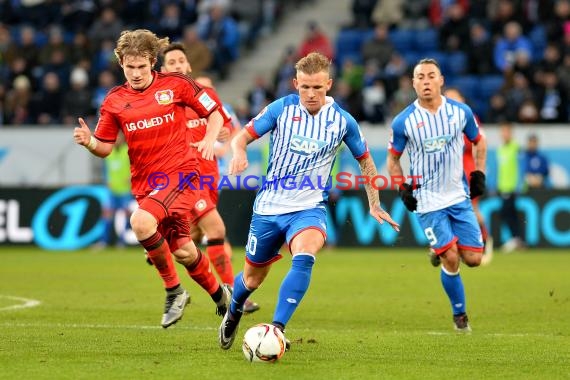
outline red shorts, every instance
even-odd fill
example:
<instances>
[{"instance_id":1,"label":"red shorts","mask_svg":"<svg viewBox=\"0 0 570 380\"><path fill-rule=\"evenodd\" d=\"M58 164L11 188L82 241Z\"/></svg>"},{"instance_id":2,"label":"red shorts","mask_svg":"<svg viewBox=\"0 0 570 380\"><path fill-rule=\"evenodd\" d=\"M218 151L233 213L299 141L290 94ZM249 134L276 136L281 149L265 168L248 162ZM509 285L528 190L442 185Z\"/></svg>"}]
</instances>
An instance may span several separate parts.
<instances>
[{"instance_id":1,"label":"red shorts","mask_svg":"<svg viewBox=\"0 0 570 380\"><path fill-rule=\"evenodd\" d=\"M195 203L193 208L190 211L191 216L190 218L192 225L197 225L198 221L206 214L217 207L218 197L218 192L217 188L210 189L205 187L204 189L200 190L198 194L198 199Z\"/></svg>"},{"instance_id":2,"label":"red shorts","mask_svg":"<svg viewBox=\"0 0 570 380\"><path fill-rule=\"evenodd\" d=\"M191 211L197 203L199 193L198 189L199 184L197 176L188 177L179 184L179 175L176 173L167 177L169 179L164 188L151 191L147 196L136 196L139 207L152 214L156 219L158 223L158 230L169 243L172 253L190 240L190 221Z\"/></svg>"}]
</instances>

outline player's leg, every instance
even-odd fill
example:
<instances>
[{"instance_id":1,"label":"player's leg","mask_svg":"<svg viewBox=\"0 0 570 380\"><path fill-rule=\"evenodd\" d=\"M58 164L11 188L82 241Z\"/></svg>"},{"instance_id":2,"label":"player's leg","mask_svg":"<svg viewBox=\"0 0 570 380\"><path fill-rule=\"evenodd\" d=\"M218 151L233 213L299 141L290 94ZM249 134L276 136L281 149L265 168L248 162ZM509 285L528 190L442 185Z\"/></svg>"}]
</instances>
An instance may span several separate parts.
<instances>
[{"instance_id":1,"label":"player's leg","mask_svg":"<svg viewBox=\"0 0 570 380\"><path fill-rule=\"evenodd\" d=\"M484 249L482 233L475 214L470 203L466 201L452 206L448 209L454 235L458 238L457 245L459 254L465 264L471 267L480 266Z\"/></svg>"},{"instance_id":2,"label":"player's leg","mask_svg":"<svg viewBox=\"0 0 570 380\"><path fill-rule=\"evenodd\" d=\"M448 297L452 309L453 319L457 326L457 321L466 315L465 294L462 280L459 272L460 258L459 253L456 246L457 238L453 233L451 223L446 209L436 211L422 214L418 214L418 219L430 244L431 248L440 258L442 264L440 273L440 277L443 289Z\"/></svg>"},{"instance_id":3,"label":"player's leg","mask_svg":"<svg viewBox=\"0 0 570 380\"><path fill-rule=\"evenodd\" d=\"M281 284L272 323L285 333L285 328L305 295L309 287L316 254L324 246L326 239L326 210L322 208L315 208L294 213L289 216L288 220L282 220L288 226L286 238L292 257L291 268L284 278ZM290 349L290 341L286 338L286 350Z\"/></svg>"},{"instance_id":4,"label":"player's leg","mask_svg":"<svg viewBox=\"0 0 570 380\"><path fill-rule=\"evenodd\" d=\"M278 216L267 216L259 215L254 213L252 217L246 248L246 257L244 266L244 270L236 275L234 280L232 301L228 311L224 317L220 326L219 333L219 342L222 349L228 349L233 345L238 328L239 322L243 313L244 304L249 297L261 284L269 272L272 263L280 259L279 249L285 240L285 235L277 221Z\"/></svg>"},{"instance_id":5,"label":"player's leg","mask_svg":"<svg viewBox=\"0 0 570 380\"><path fill-rule=\"evenodd\" d=\"M166 292L165 308L162 319L161 325L165 328L177 322L182 316L189 297L186 291L181 287L179 278L174 266L170 249L168 244L164 237L158 230L158 222L166 218L166 210L161 204L152 198L147 197L140 200L140 206L131 216L131 225L134 233L137 238L146 251L149 259L157 270L163 281Z\"/></svg>"}]
</instances>

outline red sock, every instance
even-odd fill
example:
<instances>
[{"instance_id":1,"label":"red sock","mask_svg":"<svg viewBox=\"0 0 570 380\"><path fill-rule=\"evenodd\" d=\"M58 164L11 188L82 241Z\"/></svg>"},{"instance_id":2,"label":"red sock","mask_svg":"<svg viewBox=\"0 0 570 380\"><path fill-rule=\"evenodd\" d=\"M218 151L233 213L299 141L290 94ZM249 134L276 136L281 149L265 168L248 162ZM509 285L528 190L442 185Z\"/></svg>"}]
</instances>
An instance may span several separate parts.
<instances>
[{"instance_id":1,"label":"red sock","mask_svg":"<svg viewBox=\"0 0 570 380\"><path fill-rule=\"evenodd\" d=\"M220 286L216 278L213 274L210 269L210 264L207 257L197 248L198 254L198 259L192 264L186 268L189 275L195 281L205 290L211 295L215 293Z\"/></svg>"},{"instance_id":2,"label":"red sock","mask_svg":"<svg viewBox=\"0 0 570 380\"><path fill-rule=\"evenodd\" d=\"M484 244L486 243L488 236L488 231L486 227L482 222L480 225L479 224L481 230L482 236L482 237Z\"/></svg>"},{"instance_id":3,"label":"red sock","mask_svg":"<svg viewBox=\"0 0 570 380\"><path fill-rule=\"evenodd\" d=\"M172 288L180 284L180 281L174 265L170 249L166 241L158 231L150 237L140 242L147 252L149 258L157 269L163 280L165 288Z\"/></svg>"},{"instance_id":4,"label":"red sock","mask_svg":"<svg viewBox=\"0 0 570 380\"><path fill-rule=\"evenodd\" d=\"M213 265L221 280L225 284L229 284L233 286L234 279L233 268L229 257L224 246L224 239L213 239L207 241L207 253L211 262Z\"/></svg>"}]
</instances>

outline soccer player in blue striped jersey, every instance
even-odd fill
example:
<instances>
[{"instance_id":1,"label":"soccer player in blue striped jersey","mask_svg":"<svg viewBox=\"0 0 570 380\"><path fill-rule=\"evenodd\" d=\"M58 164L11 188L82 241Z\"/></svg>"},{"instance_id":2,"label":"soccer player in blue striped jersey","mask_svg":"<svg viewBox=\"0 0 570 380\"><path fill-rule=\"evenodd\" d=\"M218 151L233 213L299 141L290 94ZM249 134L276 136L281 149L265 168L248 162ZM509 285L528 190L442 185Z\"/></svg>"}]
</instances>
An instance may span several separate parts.
<instances>
[{"instance_id":1,"label":"soccer player in blue striped jersey","mask_svg":"<svg viewBox=\"0 0 570 380\"><path fill-rule=\"evenodd\" d=\"M327 184L338 148L344 142L358 161L363 175L370 179L378 173L359 126L353 117L326 95L332 84L330 76L330 60L320 53L311 53L297 61L294 83L298 93L283 97L271 103L231 140L233 154L228 173L237 175L248 167L246 151L247 145L264 134L270 133L270 147L266 182L259 191L255 200L246 249L246 257L243 271L235 276L233 299L220 327L219 334L220 347L229 350L235 338L245 301L261 284L268 274L272 264L281 257L278 250L286 241L292 255L292 266L282 281L272 323L283 331L308 289L316 254L323 247L326 237L326 212L325 205L328 197ZM388 222L397 232L400 227L380 205L379 194L370 184L365 184L371 215L380 223Z\"/></svg>"},{"instance_id":2,"label":"soccer player in blue striped jersey","mask_svg":"<svg viewBox=\"0 0 570 380\"><path fill-rule=\"evenodd\" d=\"M400 190L400 195L408 210L417 212L418 218L431 247L442 261L441 282L450 301L456 330L466 332L471 330L466 313L465 294L459 271L460 260L470 267L479 266L482 258L483 242L481 233L470 199L483 194L485 187L486 142L479 130L477 122L469 106L442 96L444 81L438 62L432 59L423 59L414 66L412 83L418 98L393 119L387 162L388 173L392 176L403 176L400 158L405 149L410 159L410 174L419 178L419 184L403 184ZM463 161L464 135L474 144L475 169L471 174L469 185L464 174Z\"/></svg>"}]
</instances>

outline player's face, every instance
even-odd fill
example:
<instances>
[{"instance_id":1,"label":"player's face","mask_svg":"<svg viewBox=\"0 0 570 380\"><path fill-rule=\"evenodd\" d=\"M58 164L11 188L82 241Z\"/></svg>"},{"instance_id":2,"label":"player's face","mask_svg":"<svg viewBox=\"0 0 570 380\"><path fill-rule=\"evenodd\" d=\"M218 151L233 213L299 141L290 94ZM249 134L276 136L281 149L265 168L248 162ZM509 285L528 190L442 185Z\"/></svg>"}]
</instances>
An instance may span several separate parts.
<instances>
[{"instance_id":1,"label":"player's face","mask_svg":"<svg viewBox=\"0 0 570 380\"><path fill-rule=\"evenodd\" d=\"M143 90L150 86L153 79L152 70L155 60L151 61L148 57L140 56L128 56L123 57L122 66L125 77L131 87L136 90Z\"/></svg>"},{"instance_id":2,"label":"player's face","mask_svg":"<svg viewBox=\"0 0 570 380\"><path fill-rule=\"evenodd\" d=\"M163 71L170 72L176 72L184 74L188 74L192 71L189 63L185 54L180 50L173 50L166 53L164 57L163 67Z\"/></svg>"},{"instance_id":3,"label":"player's face","mask_svg":"<svg viewBox=\"0 0 570 380\"><path fill-rule=\"evenodd\" d=\"M415 67L413 77L413 86L417 95L420 100L431 100L440 96L442 87L444 82L440 71L436 65L430 63L428 64L420 64Z\"/></svg>"},{"instance_id":4,"label":"player's face","mask_svg":"<svg viewBox=\"0 0 570 380\"><path fill-rule=\"evenodd\" d=\"M325 71L313 74L308 74L301 72L297 72L296 78L293 80L295 87L299 93L301 104L313 115L319 112L319 111L326 101L326 93L331 89L332 81L329 76L329 73Z\"/></svg>"}]
</instances>

